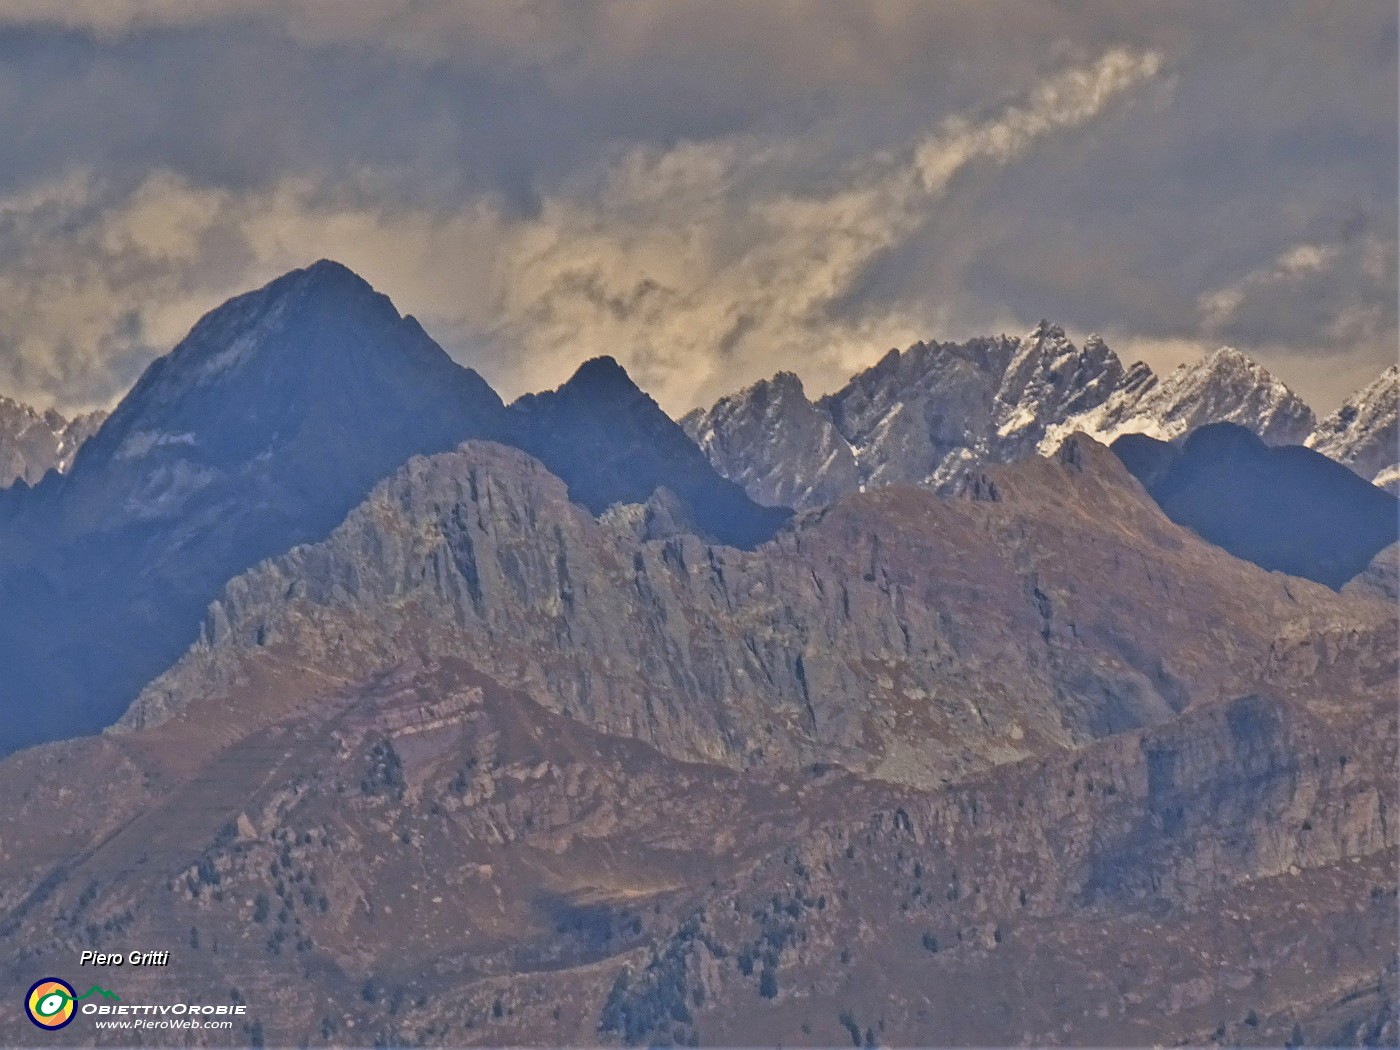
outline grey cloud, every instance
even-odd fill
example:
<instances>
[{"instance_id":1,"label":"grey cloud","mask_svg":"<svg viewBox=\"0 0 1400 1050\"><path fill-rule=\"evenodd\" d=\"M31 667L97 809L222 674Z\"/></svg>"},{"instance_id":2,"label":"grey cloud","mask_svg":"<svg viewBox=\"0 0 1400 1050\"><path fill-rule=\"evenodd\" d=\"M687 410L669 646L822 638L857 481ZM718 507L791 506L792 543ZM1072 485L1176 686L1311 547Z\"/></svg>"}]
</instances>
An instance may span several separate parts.
<instances>
[{"instance_id":1,"label":"grey cloud","mask_svg":"<svg viewBox=\"0 0 1400 1050\"><path fill-rule=\"evenodd\" d=\"M157 0L0 0L0 390L70 406L105 400L217 298L321 255L338 255L390 292L452 350L510 391L557 380L583 354L604 346L638 371L672 409L779 368L797 369L817 389L900 340L1027 325L1042 316L1174 353L1226 339L1261 355L1325 408L1339 374L1360 375L1393 357L1396 201L1396 16L1392 4L909 3L716 5L675 1L461 4L440 0L227 0L218 4ZM939 188L936 205L900 198L889 179L948 117L987 127L1028 101L1058 70L1085 69L1114 50L1163 56L1162 70L1086 120L1042 133L1003 164L990 144ZM1266 276L1297 245L1335 246L1332 266L1289 284ZM725 267L739 260L747 285L725 286ZM813 293L792 275L836 274Z\"/></svg>"}]
</instances>

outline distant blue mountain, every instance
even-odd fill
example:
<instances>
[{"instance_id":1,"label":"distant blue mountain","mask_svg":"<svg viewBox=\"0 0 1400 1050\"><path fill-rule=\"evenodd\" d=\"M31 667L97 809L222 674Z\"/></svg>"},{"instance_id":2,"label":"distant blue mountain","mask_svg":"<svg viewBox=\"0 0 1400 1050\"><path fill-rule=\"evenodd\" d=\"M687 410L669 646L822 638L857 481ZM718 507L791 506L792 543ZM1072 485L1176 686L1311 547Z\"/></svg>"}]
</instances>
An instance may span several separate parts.
<instances>
[{"instance_id":1,"label":"distant blue mountain","mask_svg":"<svg viewBox=\"0 0 1400 1050\"><path fill-rule=\"evenodd\" d=\"M1114 442L1111 449L1147 489L1168 517L1239 557L1264 567L1339 588L1366 568L1378 551L1396 541L1400 526L1396 498L1323 455L1301 446L1268 446L1249 430L1231 423L1217 423L1195 430L1180 447L1139 434L1125 435Z\"/></svg>"},{"instance_id":2,"label":"distant blue mountain","mask_svg":"<svg viewBox=\"0 0 1400 1050\"><path fill-rule=\"evenodd\" d=\"M205 608L229 578L269 556L324 535L386 475L414 454L446 450L471 437L500 437L505 423L504 404L479 375L453 362L414 321L344 266L324 260L229 301L205 316L171 353L153 362L95 436L82 447L68 476L50 475L34 488L6 500L0 550L0 702L8 716L0 725L0 753L39 741L91 732L113 722L144 683L171 663L194 639Z\"/></svg>"},{"instance_id":3,"label":"distant blue mountain","mask_svg":"<svg viewBox=\"0 0 1400 1050\"><path fill-rule=\"evenodd\" d=\"M787 509L760 506L750 499L741 486L720 476L684 430L664 413L652 398L639 389L615 359L603 357L585 362L569 381L555 391L525 396L510 406L513 427L509 441L542 461L569 486L570 498L598 514L612 504L643 502L662 485L681 501L699 532L711 540L748 549L771 537L793 513Z\"/></svg>"},{"instance_id":4,"label":"distant blue mountain","mask_svg":"<svg viewBox=\"0 0 1400 1050\"><path fill-rule=\"evenodd\" d=\"M34 488L7 490L0 499L0 710L0 754L37 742L95 731L115 721L140 689L194 642L207 605L232 576L295 545L323 538L383 478L414 455L442 452L474 437L511 442L535 454L569 483L574 498L596 512L612 501L643 502L663 483L718 540L747 544L765 539L786 518L753 505L740 489L719 477L682 431L613 364L592 363L561 390L507 408L483 378L452 360L414 321L346 267L324 260L227 302L204 317L171 353L153 362L99 431L81 448L68 475L50 474Z\"/></svg>"}]
</instances>

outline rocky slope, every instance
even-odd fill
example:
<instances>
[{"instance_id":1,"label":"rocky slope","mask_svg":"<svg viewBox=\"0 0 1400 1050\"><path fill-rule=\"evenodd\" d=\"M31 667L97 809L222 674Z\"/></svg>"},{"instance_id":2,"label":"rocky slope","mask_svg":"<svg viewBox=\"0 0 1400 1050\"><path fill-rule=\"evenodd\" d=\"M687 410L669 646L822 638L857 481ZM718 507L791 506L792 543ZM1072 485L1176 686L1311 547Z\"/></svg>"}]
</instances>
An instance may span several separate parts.
<instances>
[{"instance_id":1,"label":"rocky slope","mask_svg":"<svg viewBox=\"0 0 1400 1050\"><path fill-rule=\"evenodd\" d=\"M594 518L537 459L490 441L408 461L326 538L240 574L209 609L199 642L136 701L118 732L37 747L0 761L0 967L15 987L48 972L75 979L78 952L167 946L173 967L103 973L125 1002L162 1002L198 994L250 1007L233 1031L200 1033L208 1045L878 1045L1391 1043L1397 1037L1394 605L1362 587L1343 595L1239 561L1168 521L1109 451L1080 436L1047 457L975 472L953 496L892 485L802 516L752 552L669 533L686 511L669 491ZM131 1035L79 1020L55 1038L77 1045L128 1045ZM13 996L0 1004L0 1032L27 1025Z\"/></svg>"},{"instance_id":2,"label":"rocky slope","mask_svg":"<svg viewBox=\"0 0 1400 1050\"><path fill-rule=\"evenodd\" d=\"M646 542L613 521L598 522L569 501L563 484L522 452L482 442L407 464L322 543L297 549L234 580L210 609L198 644L143 692L121 723L128 728L155 725L196 701L243 687L260 667L316 667L333 676L366 677L415 656L463 655L496 679L602 731L637 738L676 758L791 769L817 760L927 787L993 764L1167 719L1190 704L1245 691L1268 675L1262 661L1281 625L1351 623L1356 611L1321 587L1262 573L1170 524L1107 449L1079 439L1056 455L980 474L959 499L894 486L806 516L754 553L706 544L690 534Z\"/></svg>"},{"instance_id":3,"label":"rocky slope","mask_svg":"<svg viewBox=\"0 0 1400 1050\"><path fill-rule=\"evenodd\" d=\"M1201 703L1169 722L998 767L942 790L892 785L819 766L784 772L685 762L554 713L460 658L409 660L375 679L334 682L310 669L261 664L265 678L191 704L158 727L37 748L0 763L0 785L14 802L0 815L0 969L20 988L38 972L74 976L77 952L168 944L173 967L103 974L126 1002L159 1002L199 993L250 1007L235 1031L204 1033L208 1045L844 1045L1205 1045L1392 1045L1396 1037L1396 830L1393 630L1376 624L1275 638L1265 663L1284 675L1270 691ZM78 1021L56 1038L77 1045L127 1045L131 1037ZM0 1031L26 1025L13 998L0 1004Z\"/></svg>"},{"instance_id":4,"label":"rocky slope","mask_svg":"<svg viewBox=\"0 0 1400 1050\"><path fill-rule=\"evenodd\" d=\"M79 951L170 950L171 966L101 971L124 1002L221 1001L249 1007L232 1031L188 1033L200 1045L1229 1045L1397 1043L1396 649L1392 546L1341 592L1248 564L1171 521L1113 453L1081 434L1036 457L1049 417L1084 412L1134 382L1099 342L1075 349L1059 331L895 354L817 406L786 380L735 400L721 430L798 418L814 438L839 433L868 488L796 515L750 503L609 359L590 361L563 388L506 406L348 270L321 263L217 310L143 380L63 476L0 499L0 689L11 746L47 716L71 734L73 716L137 697L112 731L29 748L0 761L0 971L20 990L44 973L80 980ZM1154 487L1221 430L1206 427L1139 470ZM79 1018L48 1042L130 1046L133 1035ZM0 997L4 1042L32 1041L18 996ZM786 491L815 503L836 488L836 460ZM779 489L780 473L763 466L747 482ZM1324 459L1350 485L1389 498Z\"/></svg>"},{"instance_id":5,"label":"rocky slope","mask_svg":"<svg viewBox=\"0 0 1400 1050\"><path fill-rule=\"evenodd\" d=\"M42 412L0 395L0 489L19 481L34 486L50 469L63 473L68 470L79 447L98 429L105 417L104 412L93 412L79 415L69 419L52 409Z\"/></svg>"},{"instance_id":6,"label":"rocky slope","mask_svg":"<svg viewBox=\"0 0 1400 1050\"><path fill-rule=\"evenodd\" d=\"M1350 468L1364 478L1396 495L1400 495L1400 438L1397 434L1397 416L1400 411L1400 366L1392 365L1371 383L1348 399L1337 411L1323 420L1306 440L1307 446Z\"/></svg>"},{"instance_id":7,"label":"rocky slope","mask_svg":"<svg viewBox=\"0 0 1400 1050\"><path fill-rule=\"evenodd\" d=\"M719 472L743 485L758 502L809 509L826 504L840 494L886 484L916 484L946 492L977 466L1014 461L1037 451L1047 455L1074 432L1085 432L1106 444L1125 433L1145 433L1162 440L1175 440L1208 423L1227 421L1248 427L1271 444L1301 443L1313 428L1312 410L1272 375L1235 349L1222 348L1194 365L1183 365L1161 382L1142 362L1126 369L1101 339L1092 335L1080 349L1056 326L1043 322L1024 338L977 339L963 344L920 343L903 352L893 351L838 391L812 404L794 376L782 374L687 415L681 423Z\"/></svg>"}]
</instances>

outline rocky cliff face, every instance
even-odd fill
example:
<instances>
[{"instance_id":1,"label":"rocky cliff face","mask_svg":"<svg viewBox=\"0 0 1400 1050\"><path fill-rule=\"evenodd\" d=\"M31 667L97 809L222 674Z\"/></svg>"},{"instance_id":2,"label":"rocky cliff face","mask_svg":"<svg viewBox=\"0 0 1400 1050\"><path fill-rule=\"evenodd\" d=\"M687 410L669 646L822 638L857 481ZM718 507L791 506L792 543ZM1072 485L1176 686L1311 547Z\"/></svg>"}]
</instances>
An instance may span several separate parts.
<instances>
[{"instance_id":1,"label":"rocky cliff face","mask_svg":"<svg viewBox=\"0 0 1400 1050\"><path fill-rule=\"evenodd\" d=\"M1400 411L1400 366L1390 366L1374 381L1348 399L1337 411L1322 421L1305 442L1308 446L1348 467L1364 478L1396 495L1400 494L1400 450L1397 446L1397 415Z\"/></svg>"},{"instance_id":2,"label":"rocky cliff face","mask_svg":"<svg viewBox=\"0 0 1400 1050\"><path fill-rule=\"evenodd\" d=\"M1078 754L1009 768L938 795L886 804L866 821L826 825L748 872L616 981L603 1011L605 1030L637 1043L695 1033L722 1044L754 1039L861 1045L1005 1045L1017 1040L1079 1044L1372 1042L1395 1032L1393 934L1382 926L1394 915L1395 792L1372 774L1394 759L1395 730L1381 703L1363 701L1339 723L1300 706L1253 695L1195 713L1172 726L1105 741ZM1295 950L1321 923L1334 924L1346 944L1327 973ZM703 1004L678 1023L666 1007L678 1000ZM1362 744L1351 735L1365 724L1376 736Z\"/></svg>"},{"instance_id":3,"label":"rocky cliff face","mask_svg":"<svg viewBox=\"0 0 1400 1050\"><path fill-rule=\"evenodd\" d=\"M0 395L0 489L19 481L31 486L37 484L50 469L62 473L68 470L79 447L100 427L107 413L93 412L79 415L69 419L52 409L41 413L30 407Z\"/></svg>"},{"instance_id":4,"label":"rocky cliff face","mask_svg":"<svg viewBox=\"0 0 1400 1050\"><path fill-rule=\"evenodd\" d=\"M753 554L706 544L690 535L646 542L612 522L599 523L567 500L564 485L523 453L485 443L408 464L322 543L298 549L234 580L209 611L198 645L146 689L121 723L129 729L158 724L186 706L247 682L254 666L283 663L359 678L418 656L464 655L505 684L526 689L563 713L606 732L637 738L672 756L734 765L791 768L815 761L835 762L894 780L930 786L989 765L1167 719L1190 704L1243 691L1262 674L1259 663L1281 623L1349 621L1355 611L1319 587L1266 575L1217 551L1169 523L1106 449L1078 440L1057 455L980 475L958 499L897 487L853 498L807 517Z\"/></svg>"}]
</instances>

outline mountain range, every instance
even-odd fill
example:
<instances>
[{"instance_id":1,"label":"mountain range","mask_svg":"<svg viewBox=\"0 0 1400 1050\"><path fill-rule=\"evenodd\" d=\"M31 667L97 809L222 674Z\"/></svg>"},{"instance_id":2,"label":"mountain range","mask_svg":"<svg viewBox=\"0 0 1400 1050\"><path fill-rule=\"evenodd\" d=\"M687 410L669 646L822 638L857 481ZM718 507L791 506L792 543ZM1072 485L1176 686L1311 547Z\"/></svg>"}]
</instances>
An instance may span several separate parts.
<instances>
[{"instance_id":1,"label":"mountain range","mask_svg":"<svg viewBox=\"0 0 1400 1050\"><path fill-rule=\"evenodd\" d=\"M1024 338L1000 337L960 343L921 343L889 354L833 393L811 402L797 377L785 372L687 415L680 421L720 473L738 482L760 503L806 509L819 506L844 493L884 484L917 484L945 492L976 466L1018 460L1035 450L1048 454L1070 435L1081 431L1107 445L1127 433L1176 442L1207 423L1228 422L1246 427L1271 445L1310 445L1379 484L1395 487L1397 372L1393 367L1319 425L1309 407L1274 376L1239 351L1225 347L1160 379L1141 361L1126 367L1096 335L1077 348L1059 327L1043 321Z\"/></svg>"},{"instance_id":2,"label":"mountain range","mask_svg":"<svg viewBox=\"0 0 1400 1050\"><path fill-rule=\"evenodd\" d=\"M228 579L266 558L325 535L384 477L413 455L448 450L467 438L502 438L529 448L572 481L582 501L646 500L660 482L697 507L695 515L715 537L743 546L777 528L787 514L754 506L739 487L719 477L668 417L621 374L599 384L599 375L621 371L605 362L589 363L561 390L507 407L478 374L455 363L416 323L344 266L324 260L229 302L208 314L170 354L154 362L74 459L67 474L50 474L32 489L0 492L0 650L7 653L7 674L0 678L0 704L27 714L0 728L0 751L104 727L120 716L144 684L171 664L193 640L205 608ZM604 474L579 473L580 450L609 464Z\"/></svg>"},{"instance_id":3,"label":"mountain range","mask_svg":"<svg viewBox=\"0 0 1400 1050\"><path fill-rule=\"evenodd\" d=\"M564 385L508 404L349 269L325 260L216 308L142 377L63 472L0 491L0 695L8 713L0 744L0 969L15 988L71 969L78 952L168 946L185 988L249 1008L232 1031L206 1033L209 1045L1393 1045L1400 1036L1397 926L1395 500L1358 475L1385 468L1383 389L1324 423L1243 356L1227 351L1160 381L1093 338L1077 348L1060 329L897 351L815 403L784 373L675 423L608 357L585 362ZM123 970L122 1001L164 1001L172 979L154 967ZM77 1019L73 1043L126 1046L131 1037ZM18 995L0 998L0 1031L28 1031ZM1297 443L1325 431L1350 470ZM1237 555L1272 522L1270 543Z\"/></svg>"}]
</instances>

